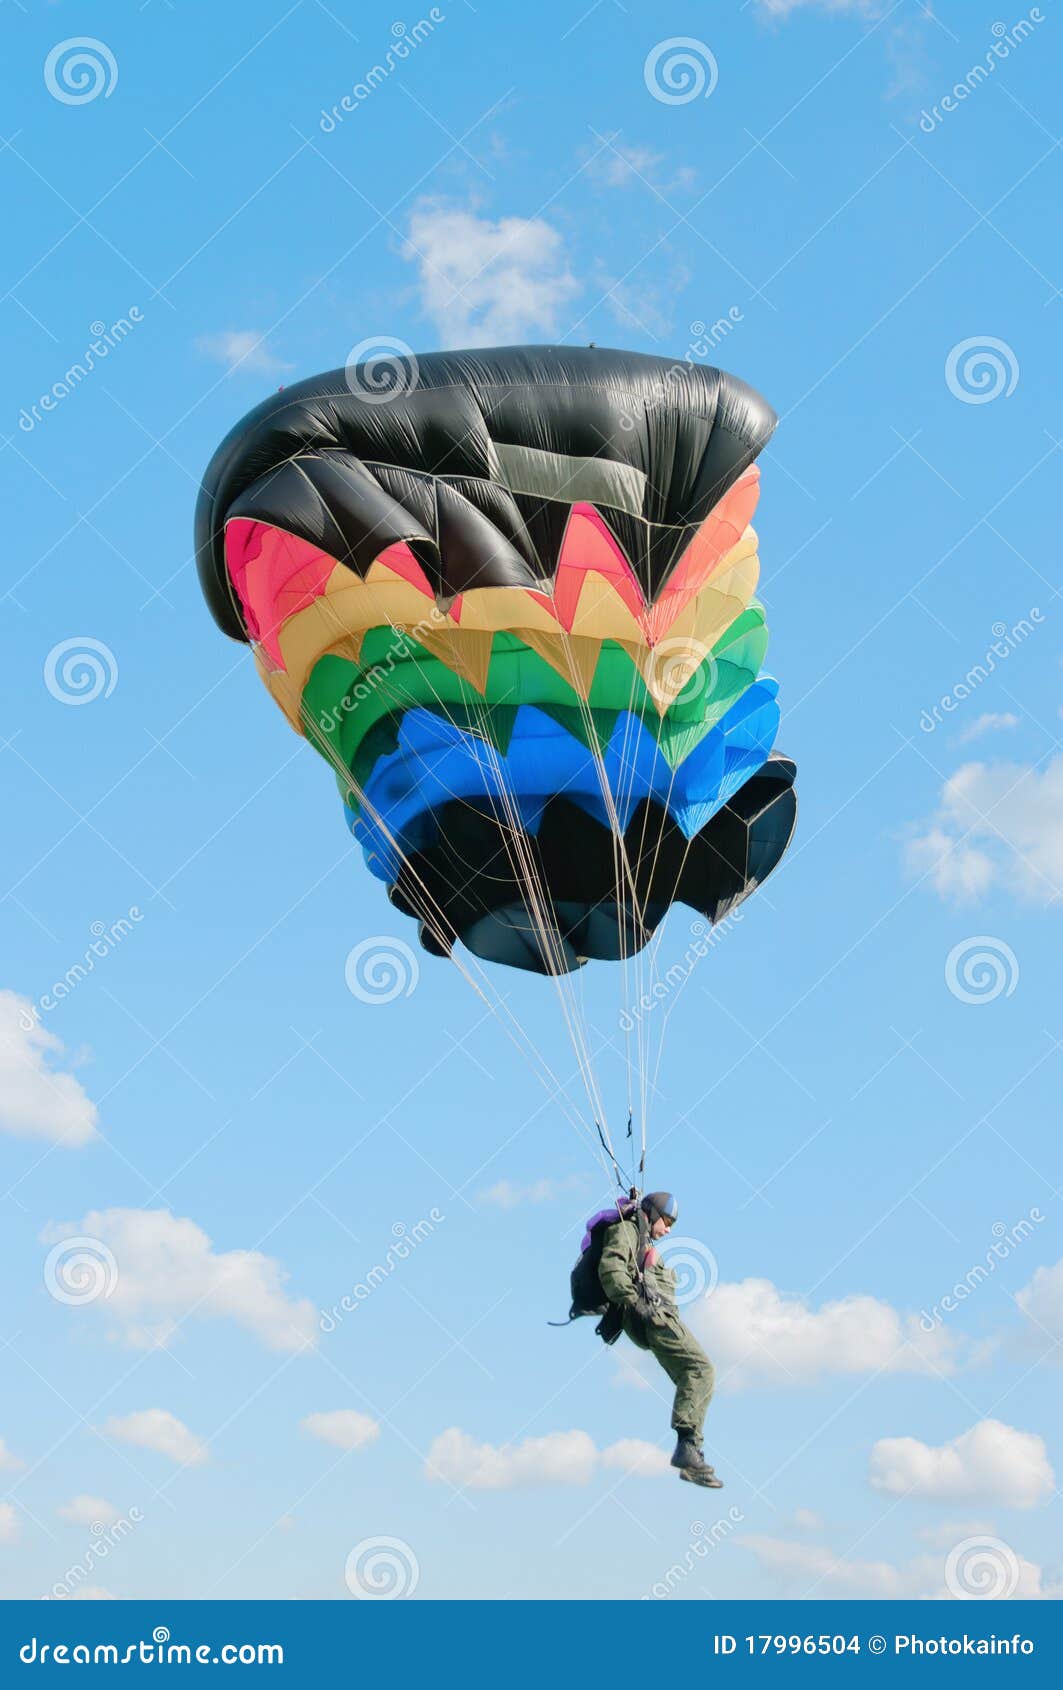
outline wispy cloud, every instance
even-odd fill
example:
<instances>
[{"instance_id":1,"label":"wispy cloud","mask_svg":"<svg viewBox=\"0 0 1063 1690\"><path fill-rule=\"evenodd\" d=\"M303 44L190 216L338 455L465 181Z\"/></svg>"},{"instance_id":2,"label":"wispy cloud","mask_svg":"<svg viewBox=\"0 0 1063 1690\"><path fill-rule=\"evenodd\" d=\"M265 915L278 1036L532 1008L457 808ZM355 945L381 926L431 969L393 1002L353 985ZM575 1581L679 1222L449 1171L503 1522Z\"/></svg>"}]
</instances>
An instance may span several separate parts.
<instances>
[{"instance_id":1,"label":"wispy cloud","mask_svg":"<svg viewBox=\"0 0 1063 1690\"><path fill-rule=\"evenodd\" d=\"M123 1417L112 1417L100 1428L103 1436L157 1453L181 1465L200 1465L208 1460L207 1446L169 1411L155 1408L136 1412Z\"/></svg>"},{"instance_id":2,"label":"wispy cloud","mask_svg":"<svg viewBox=\"0 0 1063 1690\"><path fill-rule=\"evenodd\" d=\"M542 218L503 217L495 222L470 210L426 204L412 212L403 257L417 268L422 309L435 325L443 346L484 346L557 333L563 309L581 290L568 266L560 233Z\"/></svg>"},{"instance_id":3,"label":"wispy cloud","mask_svg":"<svg viewBox=\"0 0 1063 1690\"><path fill-rule=\"evenodd\" d=\"M351 1450L362 1447L376 1440L380 1433L380 1424L369 1416L352 1409L315 1412L307 1416L300 1422L302 1430L318 1440L344 1450Z\"/></svg>"},{"instance_id":4,"label":"wispy cloud","mask_svg":"<svg viewBox=\"0 0 1063 1690\"><path fill-rule=\"evenodd\" d=\"M1003 713L987 712L980 715L958 738L958 743L962 744L969 743L989 733L1011 729L1019 726L1019 716L1009 712Z\"/></svg>"},{"instance_id":5,"label":"wispy cloud","mask_svg":"<svg viewBox=\"0 0 1063 1690\"><path fill-rule=\"evenodd\" d=\"M197 351L211 359L224 364L234 371L271 374L280 373L293 368L291 364L283 361L269 350L263 332L251 329L230 329L198 337L195 343Z\"/></svg>"},{"instance_id":6,"label":"wispy cloud","mask_svg":"<svg viewBox=\"0 0 1063 1690\"><path fill-rule=\"evenodd\" d=\"M600 138L589 157L587 172L591 179L607 187L623 189L641 185L664 195L689 189L696 183L696 172L689 166L679 166L669 170L665 155L644 146L624 144L614 135Z\"/></svg>"},{"instance_id":7,"label":"wispy cloud","mask_svg":"<svg viewBox=\"0 0 1063 1690\"><path fill-rule=\"evenodd\" d=\"M586 1189L587 1181L583 1175L571 1175L561 1180L544 1177L527 1185L503 1179L477 1194L477 1201L484 1205L494 1206L506 1210L554 1201L576 1190Z\"/></svg>"}]
</instances>

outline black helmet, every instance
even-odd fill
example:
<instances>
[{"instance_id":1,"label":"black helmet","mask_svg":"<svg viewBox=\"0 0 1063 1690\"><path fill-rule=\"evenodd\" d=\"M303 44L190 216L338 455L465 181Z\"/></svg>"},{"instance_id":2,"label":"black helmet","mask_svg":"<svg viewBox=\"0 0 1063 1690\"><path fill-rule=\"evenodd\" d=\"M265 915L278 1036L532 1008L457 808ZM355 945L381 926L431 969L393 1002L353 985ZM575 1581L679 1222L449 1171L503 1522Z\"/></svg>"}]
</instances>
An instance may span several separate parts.
<instances>
[{"instance_id":1,"label":"black helmet","mask_svg":"<svg viewBox=\"0 0 1063 1690\"><path fill-rule=\"evenodd\" d=\"M678 1205L675 1197L671 1192L660 1191L649 1193L643 1197L641 1204L642 1209L652 1223L659 1219L664 1219L674 1224L678 1216Z\"/></svg>"}]
</instances>

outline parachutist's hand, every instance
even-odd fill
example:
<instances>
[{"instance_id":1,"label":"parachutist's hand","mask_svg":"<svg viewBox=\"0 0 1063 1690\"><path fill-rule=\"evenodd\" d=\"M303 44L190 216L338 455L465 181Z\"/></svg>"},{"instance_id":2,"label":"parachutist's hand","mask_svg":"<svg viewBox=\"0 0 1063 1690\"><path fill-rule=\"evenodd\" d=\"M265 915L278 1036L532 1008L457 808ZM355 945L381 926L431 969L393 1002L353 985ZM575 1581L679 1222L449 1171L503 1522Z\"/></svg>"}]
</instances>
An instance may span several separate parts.
<instances>
[{"instance_id":1,"label":"parachutist's hand","mask_svg":"<svg viewBox=\"0 0 1063 1690\"><path fill-rule=\"evenodd\" d=\"M661 1306L659 1300L644 1296L639 1296L635 1301L634 1310L642 1319L652 1324L658 1323L662 1319Z\"/></svg>"}]
</instances>

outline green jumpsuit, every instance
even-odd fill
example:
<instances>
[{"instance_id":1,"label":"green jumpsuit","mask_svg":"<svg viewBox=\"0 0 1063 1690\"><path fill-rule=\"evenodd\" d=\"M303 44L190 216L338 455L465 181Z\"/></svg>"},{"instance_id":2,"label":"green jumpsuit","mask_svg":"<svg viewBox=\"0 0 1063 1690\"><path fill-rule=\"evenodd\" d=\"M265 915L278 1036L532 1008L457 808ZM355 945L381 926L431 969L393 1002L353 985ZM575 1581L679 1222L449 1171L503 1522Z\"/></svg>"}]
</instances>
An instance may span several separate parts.
<instances>
[{"instance_id":1,"label":"green jumpsuit","mask_svg":"<svg viewBox=\"0 0 1063 1690\"><path fill-rule=\"evenodd\" d=\"M608 1228L599 1268L599 1276L605 1297L622 1311L625 1334L639 1347L652 1353L676 1388L671 1422L673 1429L691 1434L700 1447L704 1419L714 1388L714 1366L680 1318L675 1301L676 1275L660 1260L645 1273L647 1288L656 1292L662 1299L657 1318L650 1322L638 1312L639 1291L637 1275L638 1229L636 1223L622 1219Z\"/></svg>"}]
</instances>

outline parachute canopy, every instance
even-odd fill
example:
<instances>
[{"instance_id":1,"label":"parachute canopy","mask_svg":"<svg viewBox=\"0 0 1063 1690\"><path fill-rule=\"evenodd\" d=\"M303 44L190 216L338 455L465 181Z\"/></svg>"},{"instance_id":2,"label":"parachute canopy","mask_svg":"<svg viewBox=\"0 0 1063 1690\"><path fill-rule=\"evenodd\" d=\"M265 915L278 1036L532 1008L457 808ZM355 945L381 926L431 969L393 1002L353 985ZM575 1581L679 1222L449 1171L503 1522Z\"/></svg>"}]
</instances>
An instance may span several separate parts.
<instances>
[{"instance_id":1,"label":"parachute canopy","mask_svg":"<svg viewBox=\"0 0 1063 1690\"><path fill-rule=\"evenodd\" d=\"M417 918L425 947L445 956L459 940L481 958L553 974L639 951L677 899L715 921L759 885L784 854L796 817L793 763L773 751L779 718L776 682L762 672L768 634L757 590L756 462L776 417L755 391L717 369L598 348L527 347L448 353L333 372L287 389L260 405L223 443L208 469L197 511L197 560L205 597L224 632L252 643L261 677L292 725L329 760L364 858L400 910Z\"/></svg>"}]
</instances>

